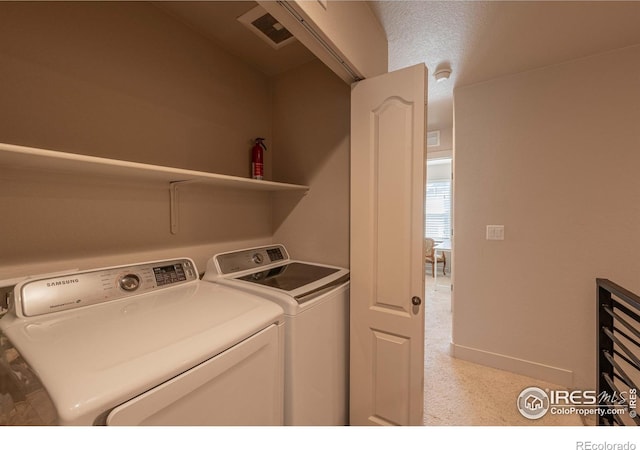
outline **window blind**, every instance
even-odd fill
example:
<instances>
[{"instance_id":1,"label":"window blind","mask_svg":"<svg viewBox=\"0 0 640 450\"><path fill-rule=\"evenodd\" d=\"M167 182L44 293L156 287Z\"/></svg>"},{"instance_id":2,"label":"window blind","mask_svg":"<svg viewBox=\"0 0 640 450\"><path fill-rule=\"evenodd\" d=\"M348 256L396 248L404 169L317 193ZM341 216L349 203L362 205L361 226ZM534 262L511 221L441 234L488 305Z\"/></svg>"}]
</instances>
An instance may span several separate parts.
<instances>
[{"instance_id":1,"label":"window blind","mask_svg":"<svg viewBox=\"0 0 640 450\"><path fill-rule=\"evenodd\" d=\"M451 180L442 180L440 181L433 181L427 182L425 208L425 237L429 237L438 240L451 239Z\"/></svg>"}]
</instances>

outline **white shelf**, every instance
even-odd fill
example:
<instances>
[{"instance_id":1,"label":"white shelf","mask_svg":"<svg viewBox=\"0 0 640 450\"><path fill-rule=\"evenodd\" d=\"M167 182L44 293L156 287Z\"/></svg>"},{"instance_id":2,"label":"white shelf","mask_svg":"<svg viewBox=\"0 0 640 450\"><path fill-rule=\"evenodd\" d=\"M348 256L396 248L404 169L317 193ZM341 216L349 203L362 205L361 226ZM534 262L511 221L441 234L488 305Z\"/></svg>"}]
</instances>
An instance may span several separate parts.
<instances>
[{"instance_id":1,"label":"white shelf","mask_svg":"<svg viewBox=\"0 0 640 450\"><path fill-rule=\"evenodd\" d=\"M77 173L154 181L164 181L169 183L184 182L194 182L229 188L268 191L308 191L308 186L259 180L191 170L82 155L0 143L0 167L19 169L41 170L46 172Z\"/></svg>"}]
</instances>

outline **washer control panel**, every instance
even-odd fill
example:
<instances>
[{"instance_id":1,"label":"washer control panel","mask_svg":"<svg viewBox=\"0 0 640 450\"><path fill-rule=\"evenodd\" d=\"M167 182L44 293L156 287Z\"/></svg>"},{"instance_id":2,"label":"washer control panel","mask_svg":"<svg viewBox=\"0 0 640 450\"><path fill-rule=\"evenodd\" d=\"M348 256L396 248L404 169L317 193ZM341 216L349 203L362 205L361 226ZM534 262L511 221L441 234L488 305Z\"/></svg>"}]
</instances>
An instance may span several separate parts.
<instances>
[{"instance_id":1,"label":"washer control panel","mask_svg":"<svg viewBox=\"0 0 640 450\"><path fill-rule=\"evenodd\" d=\"M135 295L154 291L198 280L197 270L192 260L185 258L174 260L167 260L128 266L120 266L51 277L27 280L17 285L14 292L16 300L16 313L25 316L34 316L72 309L119 299Z\"/></svg>"},{"instance_id":2,"label":"washer control panel","mask_svg":"<svg viewBox=\"0 0 640 450\"><path fill-rule=\"evenodd\" d=\"M272 246L262 247L215 255L218 266L222 274L228 274L250 269L257 268L277 262L288 260L289 256L283 245L274 245Z\"/></svg>"}]
</instances>

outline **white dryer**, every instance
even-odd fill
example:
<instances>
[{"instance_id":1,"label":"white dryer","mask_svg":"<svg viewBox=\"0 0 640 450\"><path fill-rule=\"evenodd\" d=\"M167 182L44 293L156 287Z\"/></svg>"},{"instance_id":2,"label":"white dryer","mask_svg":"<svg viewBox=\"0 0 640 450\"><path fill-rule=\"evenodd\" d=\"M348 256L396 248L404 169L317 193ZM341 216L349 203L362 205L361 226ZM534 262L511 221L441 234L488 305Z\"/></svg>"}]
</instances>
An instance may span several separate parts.
<instances>
[{"instance_id":1,"label":"white dryer","mask_svg":"<svg viewBox=\"0 0 640 450\"><path fill-rule=\"evenodd\" d=\"M280 305L285 310L285 425L344 425L348 423L349 307L349 270L339 267L292 260L282 244L217 254L209 260L203 279L232 287L240 291L254 294Z\"/></svg>"},{"instance_id":2,"label":"white dryer","mask_svg":"<svg viewBox=\"0 0 640 450\"><path fill-rule=\"evenodd\" d=\"M222 286L200 281L194 262L186 258L106 268L31 279L22 282L15 287L10 310L0 321L0 336L4 344L0 358L0 371L10 369L5 378L16 374L16 361L24 361L45 389L55 410L53 415L41 414L57 425L278 425L283 423L283 373L284 325L282 308L259 297ZM19 386L13 389L15 395L28 393L28 388ZM13 376L14 381L26 381L29 377ZM27 395L17 400L29 402Z\"/></svg>"}]
</instances>

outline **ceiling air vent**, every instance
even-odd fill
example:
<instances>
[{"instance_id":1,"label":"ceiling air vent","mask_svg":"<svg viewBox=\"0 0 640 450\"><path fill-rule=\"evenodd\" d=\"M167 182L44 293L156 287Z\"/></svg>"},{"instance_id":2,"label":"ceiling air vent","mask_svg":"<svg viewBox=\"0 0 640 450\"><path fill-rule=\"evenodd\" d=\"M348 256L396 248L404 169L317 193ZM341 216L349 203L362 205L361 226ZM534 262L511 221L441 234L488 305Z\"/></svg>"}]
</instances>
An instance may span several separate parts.
<instances>
[{"instance_id":1,"label":"ceiling air vent","mask_svg":"<svg viewBox=\"0 0 640 450\"><path fill-rule=\"evenodd\" d=\"M278 49L295 40L295 37L281 24L263 8L261 6L257 6L236 19L243 24L273 48Z\"/></svg>"}]
</instances>

